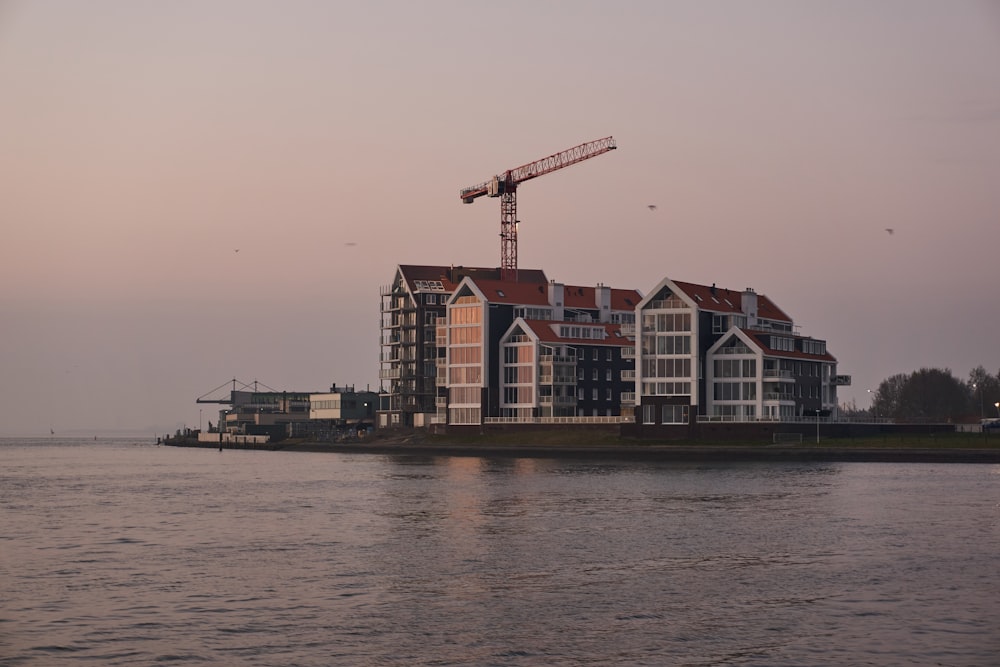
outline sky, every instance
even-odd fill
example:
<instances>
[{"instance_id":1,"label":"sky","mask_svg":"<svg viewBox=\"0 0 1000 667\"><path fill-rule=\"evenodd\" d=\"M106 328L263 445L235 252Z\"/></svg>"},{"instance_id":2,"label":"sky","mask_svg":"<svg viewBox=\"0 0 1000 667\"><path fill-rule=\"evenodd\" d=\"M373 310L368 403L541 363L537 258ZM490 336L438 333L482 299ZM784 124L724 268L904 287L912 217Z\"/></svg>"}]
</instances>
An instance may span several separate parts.
<instances>
[{"instance_id":1,"label":"sky","mask_svg":"<svg viewBox=\"0 0 1000 667\"><path fill-rule=\"evenodd\" d=\"M765 293L800 325L800 333L824 339L853 384L840 390L840 400L868 407L868 391L893 374L946 367L963 381L978 364L1000 372L1000 3L974 0L694 1L260 1L0 0L0 436L72 431L164 433L214 420L216 407L194 401L234 378L289 391L324 391L333 383L378 388L379 295L399 264L500 265L498 200L461 204L458 191L503 171L600 137L614 136L618 150L528 182L519 189L519 264L563 283L651 290L663 277Z\"/></svg>"}]
</instances>

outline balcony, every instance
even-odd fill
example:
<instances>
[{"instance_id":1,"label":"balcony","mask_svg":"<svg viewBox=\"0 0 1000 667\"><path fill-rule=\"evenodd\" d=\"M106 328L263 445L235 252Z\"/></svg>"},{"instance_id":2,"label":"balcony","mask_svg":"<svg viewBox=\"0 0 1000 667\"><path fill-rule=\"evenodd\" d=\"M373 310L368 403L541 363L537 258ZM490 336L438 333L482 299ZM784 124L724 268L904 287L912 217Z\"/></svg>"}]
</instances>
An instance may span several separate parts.
<instances>
[{"instance_id":1,"label":"balcony","mask_svg":"<svg viewBox=\"0 0 1000 667\"><path fill-rule=\"evenodd\" d=\"M379 371L379 379L396 379L400 378L400 369L398 368L383 369Z\"/></svg>"},{"instance_id":2,"label":"balcony","mask_svg":"<svg viewBox=\"0 0 1000 667\"><path fill-rule=\"evenodd\" d=\"M636 401L636 392L621 392L619 398L620 404L625 405L629 404L634 405Z\"/></svg>"},{"instance_id":3,"label":"balcony","mask_svg":"<svg viewBox=\"0 0 1000 667\"><path fill-rule=\"evenodd\" d=\"M548 395L546 396L539 396L539 402L543 405L561 405L565 406L572 405L576 405L577 399L573 396L554 396Z\"/></svg>"},{"instance_id":4,"label":"balcony","mask_svg":"<svg viewBox=\"0 0 1000 667\"><path fill-rule=\"evenodd\" d=\"M624 359L635 359L635 347L623 347L621 350L621 357Z\"/></svg>"},{"instance_id":5,"label":"balcony","mask_svg":"<svg viewBox=\"0 0 1000 667\"><path fill-rule=\"evenodd\" d=\"M542 363L557 363L576 364L576 357L555 355L540 355L538 360Z\"/></svg>"},{"instance_id":6,"label":"balcony","mask_svg":"<svg viewBox=\"0 0 1000 667\"><path fill-rule=\"evenodd\" d=\"M621 373L620 379L624 381L634 381L636 377L636 371L633 369L629 369L627 370L622 370Z\"/></svg>"}]
</instances>

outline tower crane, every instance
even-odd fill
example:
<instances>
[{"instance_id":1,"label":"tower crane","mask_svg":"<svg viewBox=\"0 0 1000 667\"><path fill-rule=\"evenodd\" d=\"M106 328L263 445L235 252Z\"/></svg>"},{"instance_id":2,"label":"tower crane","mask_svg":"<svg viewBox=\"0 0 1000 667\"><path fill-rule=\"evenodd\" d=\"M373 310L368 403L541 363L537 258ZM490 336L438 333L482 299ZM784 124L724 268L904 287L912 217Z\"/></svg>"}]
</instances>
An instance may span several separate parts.
<instances>
[{"instance_id":1,"label":"tower crane","mask_svg":"<svg viewBox=\"0 0 1000 667\"><path fill-rule=\"evenodd\" d=\"M483 183L460 190L460 197L464 203L470 204L482 196L501 197L501 279L517 281L517 234L516 195L518 186L525 181L538 177L616 149L616 143L612 136L601 139L594 140L504 172Z\"/></svg>"}]
</instances>

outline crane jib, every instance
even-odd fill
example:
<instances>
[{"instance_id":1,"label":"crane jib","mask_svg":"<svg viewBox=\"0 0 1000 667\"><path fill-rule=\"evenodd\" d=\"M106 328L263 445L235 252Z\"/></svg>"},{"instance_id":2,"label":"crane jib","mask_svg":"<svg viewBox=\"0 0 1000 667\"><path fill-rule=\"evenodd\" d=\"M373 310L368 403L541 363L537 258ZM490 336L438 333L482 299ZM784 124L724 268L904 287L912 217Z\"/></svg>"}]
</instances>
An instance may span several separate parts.
<instances>
[{"instance_id":1,"label":"crane jib","mask_svg":"<svg viewBox=\"0 0 1000 667\"><path fill-rule=\"evenodd\" d=\"M618 148L612 136L588 142L507 171L493 177L490 181L460 190L460 199L467 204L482 196L501 197L501 279L517 281L517 223L516 192L518 184Z\"/></svg>"}]
</instances>

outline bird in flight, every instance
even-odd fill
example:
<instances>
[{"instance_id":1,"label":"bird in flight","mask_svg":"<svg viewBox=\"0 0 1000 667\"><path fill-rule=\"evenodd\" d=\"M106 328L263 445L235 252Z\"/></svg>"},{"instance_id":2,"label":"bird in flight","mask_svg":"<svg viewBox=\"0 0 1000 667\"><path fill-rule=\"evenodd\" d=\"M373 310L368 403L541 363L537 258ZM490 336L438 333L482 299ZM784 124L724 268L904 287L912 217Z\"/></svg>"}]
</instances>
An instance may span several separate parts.
<instances>
[{"instance_id":1,"label":"bird in flight","mask_svg":"<svg viewBox=\"0 0 1000 667\"><path fill-rule=\"evenodd\" d=\"M236 248L238 249L234 249L235 254L236 253L239 253L240 249Z\"/></svg>"},{"instance_id":2,"label":"bird in flight","mask_svg":"<svg viewBox=\"0 0 1000 667\"><path fill-rule=\"evenodd\" d=\"M889 235L893 235L894 233L894 229L892 228L885 228L885 230Z\"/></svg>"},{"instance_id":3,"label":"bird in flight","mask_svg":"<svg viewBox=\"0 0 1000 667\"><path fill-rule=\"evenodd\" d=\"M652 204L650 205L648 205L649 210L654 211L657 209L657 206Z\"/></svg>"}]
</instances>

